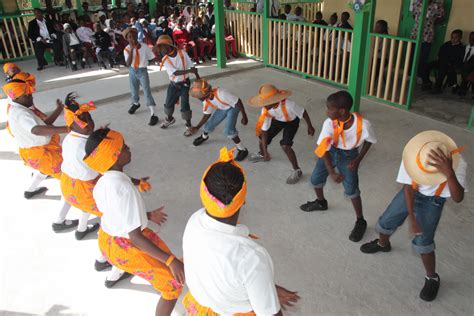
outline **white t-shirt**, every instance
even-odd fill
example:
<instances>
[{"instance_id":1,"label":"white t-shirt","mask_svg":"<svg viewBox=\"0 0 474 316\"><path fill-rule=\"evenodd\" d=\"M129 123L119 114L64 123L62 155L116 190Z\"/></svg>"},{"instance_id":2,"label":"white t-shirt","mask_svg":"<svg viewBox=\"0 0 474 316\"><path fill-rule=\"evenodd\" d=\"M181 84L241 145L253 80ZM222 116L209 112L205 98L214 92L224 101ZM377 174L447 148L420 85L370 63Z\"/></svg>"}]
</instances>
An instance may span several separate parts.
<instances>
[{"instance_id":1,"label":"white t-shirt","mask_svg":"<svg viewBox=\"0 0 474 316\"><path fill-rule=\"evenodd\" d=\"M89 27L87 27L81 26L83 27L79 27L76 31L76 33L78 37L82 42L91 43L92 43L92 37L94 33Z\"/></svg>"},{"instance_id":2,"label":"white t-shirt","mask_svg":"<svg viewBox=\"0 0 474 316\"><path fill-rule=\"evenodd\" d=\"M51 140L51 136L44 136L34 135L31 131L33 127L40 125L45 126L46 124L36 115L35 115L31 109L27 108L22 105L12 101L10 101L11 107L8 116L8 121L10 130L18 144L20 148L29 148L38 146L42 146L48 144Z\"/></svg>"},{"instance_id":3,"label":"white t-shirt","mask_svg":"<svg viewBox=\"0 0 474 316\"><path fill-rule=\"evenodd\" d=\"M75 33L73 32L71 33L69 33L70 38L70 42L69 45L72 46L80 44L79 40Z\"/></svg>"},{"instance_id":4,"label":"white t-shirt","mask_svg":"<svg viewBox=\"0 0 474 316\"><path fill-rule=\"evenodd\" d=\"M218 221L208 216L203 208L194 213L189 220L186 226L183 238L183 252L185 265L186 283L193 297L202 305L210 308L215 312L224 316L253 311L258 315L275 315L280 309L280 305L276 290L274 279L273 264L271 257L264 248L248 237L249 229L243 225L232 226Z\"/></svg>"},{"instance_id":5,"label":"white t-shirt","mask_svg":"<svg viewBox=\"0 0 474 316\"><path fill-rule=\"evenodd\" d=\"M61 171L69 176L69 177L83 181L87 181L92 180L98 177L100 173L98 173L87 166L83 159L85 155L85 147L88 137L87 135L83 135L72 131L64 138L62 145L62 151L63 161L61 167Z\"/></svg>"},{"instance_id":6,"label":"white t-shirt","mask_svg":"<svg viewBox=\"0 0 474 316\"><path fill-rule=\"evenodd\" d=\"M164 57L163 65L167 72L170 80L177 83L183 81L188 78L188 75L183 75L175 76L174 73L178 70L186 70L195 66L188 54L183 50L181 50L183 56L184 62L184 66L179 53L178 52L174 58L168 55Z\"/></svg>"},{"instance_id":7,"label":"white t-shirt","mask_svg":"<svg viewBox=\"0 0 474 316\"><path fill-rule=\"evenodd\" d=\"M466 173L467 175L467 164L461 155L461 158L458 167L455 171L456 176L459 183L464 188L466 193L468 191L467 184ZM402 160L397 178L397 183L412 185L412 178L408 174L406 170ZM429 186L420 184L418 187L418 191L422 194L426 196L434 196L439 186ZM439 197L449 198L451 195L448 184L446 186Z\"/></svg>"},{"instance_id":8,"label":"white t-shirt","mask_svg":"<svg viewBox=\"0 0 474 316\"><path fill-rule=\"evenodd\" d=\"M139 68L147 68L149 61L155 59L155 56L151 49L146 45L144 44L140 44L141 46L138 51L139 51L138 57L139 59ZM130 45L128 45L124 50L124 54L125 60L127 60L129 56L131 49ZM134 50L131 65L130 67L134 67L135 61L137 57L136 50Z\"/></svg>"},{"instance_id":9,"label":"white t-shirt","mask_svg":"<svg viewBox=\"0 0 474 316\"><path fill-rule=\"evenodd\" d=\"M262 126L262 131L268 131L271 125L272 118L279 121L284 122L289 122L293 121L297 117L301 119L305 111L305 109L294 102L290 100L286 100L286 104L285 104L289 119L287 120L281 108L281 105L283 101L275 108L268 110L268 114L272 117L266 117L264 122ZM262 107L262 114L264 110Z\"/></svg>"},{"instance_id":10,"label":"white t-shirt","mask_svg":"<svg viewBox=\"0 0 474 316\"><path fill-rule=\"evenodd\" d=\"M345 150L349 150L360 146L366 141L375 144L377 141L374 131L371 124L368 120L363 118L362 121L363 126L360 140L356 145L357 137L357 119L353 113L354 118L354 122L350 128L344 131L344 135L346 147L344 144L340 135L337 148ZM323 126L317 142L318 146L327 136L333 138L334 133L333 130L333 124L332 120L328 118L323 124ZM329 146L328 150L331 148Z\"/></svg>"},{"instance_id":11,"label":"white t-shirt","mask_svg":"<svg viewBox=\"0 0 474 316\"><path fill-rule=\"evenodd\" d=\"M116 237L122 237L129 238L128 233L140 227L142 230L146 228L148 221L144 202L138 190L133 184L131 180L125 173L118 171L107 171L98 181L95 186L93 192L93 196L98 208L103 214L101 221L101 227L107 234Z\"/></svg>"},{"instance_id":12,"label":"white t-shirt","mask_svg":"<svg viewBox=\"0 0 474 316\"><path fill-rule=\"evenodd\" d=\"M208 99L209 100L203 102L203 113L207 115L211 115L216 109L211 106L207 106L207 102L209 102L215 107L220 110L227 110L232 107L235 107L239 99L239 98L235 96L227 91L221 88L217 88L216 95L217 93L217 98L215 95L212 100Z\"/></svg>"},{"instance_id":13,"label":"white t-shirt","mask_svg":"<svg viewBox=\"0 0 474 316\"><path fill-rule=\"evenodd\" d=\"M38 41L37 42L41 41L41 37L43 39L51 39L47 26L45 18L41 21L40 22L37 18L36 20L39 27L40 38L36 40Z\"/></svg>"}]
</instances>

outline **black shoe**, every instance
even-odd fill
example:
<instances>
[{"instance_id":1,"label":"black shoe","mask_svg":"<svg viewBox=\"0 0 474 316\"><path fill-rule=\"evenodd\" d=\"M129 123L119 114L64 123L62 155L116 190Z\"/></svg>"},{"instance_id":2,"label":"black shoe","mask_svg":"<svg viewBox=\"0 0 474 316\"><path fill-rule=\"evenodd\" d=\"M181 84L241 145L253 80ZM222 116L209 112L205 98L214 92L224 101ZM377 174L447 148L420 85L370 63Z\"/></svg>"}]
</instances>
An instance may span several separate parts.
<instances>
[{"instance_id":1,"label":"black shoe","mask_svg":"<svg viewBox=\"0 0 474 316\"><path fill-rule=\"evenodd\" d=\"M126 272L124 272L122 276L116 280L114 281L105 280L104 285L105 283L105 287L110 288L112 288L116 284L122 280L129 278L131 275L130 273Z\"/></svg>"},{"instance_id":2,"label":"black shoe","mask_svg":"<svg viewBox=\"0 0 474 316\"><path fill-rule=\"evenodd\" d=\"M44 66L39 66L38 68L37 66L37 71L40 71L44 69Z\"/></svg>"},{"instance_id":3,"label":"black shoe","mask_svg":"<svg viewBox=\"0 0 474 316\"><path fill-rule=\"evenodd\" d=\"M379 239L376 239L368 243L364 244L360 247L361 252L368 254L371 254L379 252L387 252L391 251L391 245L390 243L384 247L380 246L379 241Z\"/></svg>"},{"instance_id":4,"label":"black shoe","mask_svg":"<svg viewBox=\"0 0 474 316\"><path fill-rule=\"evenodd\" d=\"M321 201L317 199L313 201L308 201L308 202L300 206L300 209L305 212L320 211L324 211L328 210L328 204L327 200L323 200Z\"/></svg>"},{"instance_id":5,"label":"black shoe","mask_svg":"<svg viewBox=\"0 0 474 316\"><path fill-rule=\"evenodd\" d=\"M73 72L74 71L77 71L78 69L76 64L73 64L71 68Z\"/></svg>"},{"instance_id":6,"label":"black shoe","mask_svg":"<svg viewBox=\"0 0 474 316\"><path fill-rule=\"evenodd\" d=\"M85 231L81 232L80 232L76 230L75 235L76 240L81 240L88 234L92 232L94 232L98 230L100 226L101 225L97 223L91 226L88 226Z\"/></svg>"},{"instance_id":7,"label":"black shoe","mask_svg":"<svg viewBox=\"0 0 474 316\"><path fill-rule=\"evenodd\" d=\"M209 137L205 138L202 135L200 136L195 139L194 138L193 144L194 146L198 146L200 145L209 139Z\"/></svg>"},{"instance_id":8,"label":"black shoe","mask_svg":"<svg viewBox=\"0 0 474 316\"><path fill-rule=\"evenodd\" d=\"M140 105L138 102L137 104L133 103L128 112L130 114L134 114L136 111L140 106Z\"/></svg>"},{"instance_id":9,"label":"black shoe","mask_svg":"<svg viewBox=\"0 0 474 316\"><path fill-rule=\"evenodd\" d=\"M149 125L151 126L155 126L159 121L159 120L158 116L154 115L153 114L150 118Z\"/></svg>"},{"instance_id":10,"label":"black shoe","mask_svg":"<svg viewBox=\"0 0 474 316\"><path fill-rule=\"evenodd\" d=\"M79 222L78 220L66 220L59 224L58 223L54 223L52 224L52 228L54 232L59 232L73 228L77 227L77 226Z\"/></svg>"},{"instance_id":11,"label":"black shoe","mask_svg":"<svg viewBox=\"0 0 474 316\"><path fill-rule=\"evenodd\" d=\"M427 301L429 302L434 300L437 296L440 285L440 278L438 274L436 274L437 278L433 279L434 278L425 277L425 284L419 295L422 300Z\"/></svg>"},{"instance_id":12,"label":"black shoe","mask_svg":"<svg viewBox=\"0 0 474 316\"><path fill-rule=\"evenodd\" d=\"M30 199L35 196L45 192L48 190L46 187L41 187L33 191L25 191L24 194L24 198L26 199Z\"/></svg>"},{"instance_id":13,"label":"black shoe","mask_svg":"<svg viewBox=\"0 0 474 316\"><path fill-rule=\"evenodd\" d=\"M350 240L354 242L357 242L361 240L365 232L367 227L367 222L365 221L366 220L362 218L357 220L353 229L349 237Z\"/></svg>"},{"instance_id":14,"label":"black shoe","mask_svg":"<svg viewBox=\"0 0 474 316\"><path fill-rule=\"evenodd\" d=\"M249 153L247 149L246 148L242 150L237 150L237 154L235 160L238 161L242 161L247 157Z\"/></svg>"},{"instance_id":15,"label":"black shoe","mask_svg":"<svg viewBox=\"0 0 474 316\"><path fill-rule=\"evenodd\" d=\"M97 272L103 271L112 267L112 266L108 261L102 262L96 260L94 266L96 271L99 271Z\"/></svg>"}]
</instances>

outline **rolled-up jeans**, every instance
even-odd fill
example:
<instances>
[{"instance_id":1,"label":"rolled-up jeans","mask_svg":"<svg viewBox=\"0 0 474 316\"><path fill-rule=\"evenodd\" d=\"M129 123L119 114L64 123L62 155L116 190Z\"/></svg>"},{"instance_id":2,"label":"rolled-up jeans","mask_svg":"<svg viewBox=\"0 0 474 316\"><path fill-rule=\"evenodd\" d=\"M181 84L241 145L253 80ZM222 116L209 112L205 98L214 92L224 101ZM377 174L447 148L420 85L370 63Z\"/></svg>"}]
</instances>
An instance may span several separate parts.
<instances>
[{"instance_id":1,"label":"rolled-up jeans","mask_svg":"<svg viewBox=\"0 0 474 316\"><path fill-rule=\"evenodd\" d=\"M240 109L236 107L232 107L226 110L215 110L211 117L209 119L204 126L204 132L208 134L212 133L217 126L224 120L225 120L224 134L230 139L232 139L239 135L236 129L236 123Z\"/></svg>"},{"instance_id":2,"label":"rolled-up jeans","mask_svg":"<svg viewBox=\"0 0 474 316\"><path fill-rule=\"evenodd\" d=\"M141 86L143 90L146 100L146 106L157 106L151 93L149 78L147 68L140 68L136 69L132 67L129 67L129 78L131 94L131 99L132 103L137 104L139 103L139 87Z\"/></svg>"}]
</instances>

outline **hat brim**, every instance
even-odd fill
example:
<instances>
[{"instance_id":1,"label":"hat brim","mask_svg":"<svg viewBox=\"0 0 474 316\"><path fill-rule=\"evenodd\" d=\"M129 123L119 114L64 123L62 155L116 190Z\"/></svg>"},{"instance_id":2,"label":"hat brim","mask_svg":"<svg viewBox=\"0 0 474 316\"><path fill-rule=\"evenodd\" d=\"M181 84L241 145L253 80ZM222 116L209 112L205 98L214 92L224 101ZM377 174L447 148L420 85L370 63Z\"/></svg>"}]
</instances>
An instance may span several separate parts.
<instances>
[{"instance_id":1,"label":"hat brim","mask_svg":"<svg viewBox=\"0 0 474 316\"><path fill-rule=\"evenodd\" d=\"M433 186L439 185L447 180L445 176L441 172L431 173L427 173L420 169L417 163L417 156L421 148L426 144L430 142L439 142L445 145L448 151L450 152L458 148L453 139L441 132L433 130L425 131L420 133L411 139L406 145L404 149L402 158L404 166L408 174L417 184ZM453 169L456 170L459 164L460 156L459 154L452 155L453 165Z\"/></svg>"},{"instance_id":2,"label":"hat brim","mask_svg":"<svg viewBox=\"0 0 474 316\"><path fill-rule=\"evenodd\" d=\"M177 48L174 44L164 43L157 43L156 46L167 46L177 49Z\"/></svg>"},{"instance_id":3,"label":"hat brim","mask_svg":"<svg viewBox=\"0 0 474 316\"><path fill-rule=\"evenodd\" d=\"M258 95L251 97L248 101L248 102L251 107L259 108L277 103L288 98L288 97L292 95L292 92L288 90L278 90L280 91L276 94L270 97L263 99Z\"/></svg>"}]
</instances>

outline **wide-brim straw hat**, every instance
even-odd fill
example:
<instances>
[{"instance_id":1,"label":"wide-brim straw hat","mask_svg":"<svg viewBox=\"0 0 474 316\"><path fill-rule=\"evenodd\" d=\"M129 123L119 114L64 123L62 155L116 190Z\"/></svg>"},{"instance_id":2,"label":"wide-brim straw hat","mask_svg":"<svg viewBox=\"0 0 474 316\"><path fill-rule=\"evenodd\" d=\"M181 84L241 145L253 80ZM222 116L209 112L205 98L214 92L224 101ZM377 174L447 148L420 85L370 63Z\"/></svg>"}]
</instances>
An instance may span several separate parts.
<instances>
[{"instance_id":1,"label":"wide-brim straw hat","mask_svg":"<svg viewBox=\"0 0 474 316\"><path fill-rule=\"evenodd\" d=\"M260 87L257 95L252 97L248 101L249 105L253 107L260 108L269 105L274 104L286 99L291 96L292 92L288 90L281 90L270 84L265 84Z\"/></svg>"},{"instance_id":2,"label":"wide-brim straw hat","mask_svg":"<svg viewBox=\"0 0 474 316\"><path fill-rule=\"evenodd\" d=\"M130 32L134 32L134 33L138 34L138 30L136 28L132 27L129 27L123 31L122 35L125 40L127 40L127 37Z\"/></svg>"},{"instance_id":3,"label":"wide-brim straw hat","mask_svg":"<svg viewBox=\"0 0 474 316\"><path fill-rule=\"evenodd\" d=\"M433 130L421 132L411 139L406 145L403 152L403 163L408 174L417 184L433 186L439 185L447 180L445 176L434 167L428 164L431 160L429 156L431 150L436 150L438 147L446 155L452 153L453 169L456 170L459 164L460 156L457 151L458 148L455 142L447 135L441 132Z\"/></svg>"},{"instance_id":4,"label":"wide-brim straw hat","mask_svg":"<svg viewBox=\"0 0 474 316\"><path fill-rule=\"evenodd\" d=\"M156 45L158 46L162 45L166 45L171 47L176 48L176 47L173 42L173 41L170 36L166 35L161 35L158 39Z\"/></svg>"},{"instance_id":5,"label":"wide-brim straw hat","mask_svg":"<svg viewBox=\"0 0 474 316\"><path fill-rule=\"evenodd\" d=\"M189 94L193 97L198 99L202 99L208 97L212 90L212 87L206 80L202 79L198 79L193 82L189 91Z\"/></svg>"}]
</instances>

